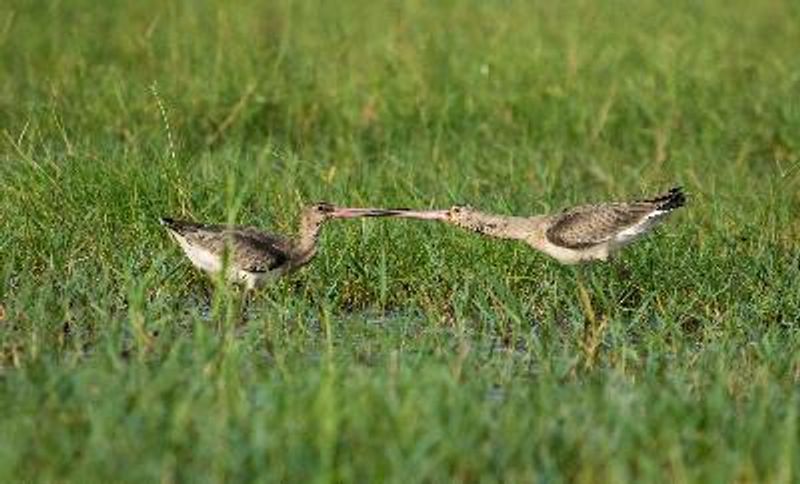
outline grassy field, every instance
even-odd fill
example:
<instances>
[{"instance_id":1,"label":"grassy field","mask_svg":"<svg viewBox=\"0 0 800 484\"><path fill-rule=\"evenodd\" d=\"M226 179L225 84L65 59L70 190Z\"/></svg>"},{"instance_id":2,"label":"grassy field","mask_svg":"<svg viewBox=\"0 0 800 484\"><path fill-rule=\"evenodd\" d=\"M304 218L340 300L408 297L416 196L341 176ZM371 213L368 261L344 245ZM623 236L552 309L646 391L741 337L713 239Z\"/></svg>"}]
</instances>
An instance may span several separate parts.
<instances>
[{"instance_id":1,"label":"grassy field","mask_svg":"<svg viewBox=\"0 0 800 484\"><path fill-rule=\"evenodd\" d=\"M800 477L800 12L797 2L515 1L135 1L11 1L0 5L0 481L91 482L385 481L540 482L797 482ZM624 251L625 272L601 263L586 271L594 317L581 305L575 272L519 244L493 241L432 223L374 219L330 223L323 235L319 257L306 269L261 292L244 308L235 293L195 272L156 221L162 215L246 223L291 233L303 203L321 200L354 205L444 207L460 202L500 213L533 214L581 202L655 194L675 184L684 184L691 202L656 235Z\"/></svg>"}]
</instances>

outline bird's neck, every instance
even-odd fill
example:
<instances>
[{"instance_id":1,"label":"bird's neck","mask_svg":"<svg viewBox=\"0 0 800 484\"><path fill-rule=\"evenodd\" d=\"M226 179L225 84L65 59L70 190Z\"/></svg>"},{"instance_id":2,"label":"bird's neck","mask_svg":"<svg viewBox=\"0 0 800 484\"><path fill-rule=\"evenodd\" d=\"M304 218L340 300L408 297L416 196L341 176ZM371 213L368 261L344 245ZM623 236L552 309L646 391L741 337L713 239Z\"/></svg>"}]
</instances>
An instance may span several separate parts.
<instances>
[{"instance_id":1,"label":"bird's neck","mask_svg":"<svg viewBox=\"0 0 800 484\"><path fill-rule=\"evenodd\" d=\"M515 240L529 240L536 232L541 224L539 222L537 217L520 217L496 215L480 212L474 212L456 224L463 228L484 235L497 238Z\"/></svg>"},{"instance_id":2,"label":"bird's neck","mask_svg":"<svg viewBox=\"0 0 800 484\"><path fill-rule=\"evenodd\" d=\"M301 221L299 233L297 237L294 249L293 265L297 267L301 266L309 262L316 255L318 238L322 227L322 223L306 220Z\"/></svg>"}]
</instances>

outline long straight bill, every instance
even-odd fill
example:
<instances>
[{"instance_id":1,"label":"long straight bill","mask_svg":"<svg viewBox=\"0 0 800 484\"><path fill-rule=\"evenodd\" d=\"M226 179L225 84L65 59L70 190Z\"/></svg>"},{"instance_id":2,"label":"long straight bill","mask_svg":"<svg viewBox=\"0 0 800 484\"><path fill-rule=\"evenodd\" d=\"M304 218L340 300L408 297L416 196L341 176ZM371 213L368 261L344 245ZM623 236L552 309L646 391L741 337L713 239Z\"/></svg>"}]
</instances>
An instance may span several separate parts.
<instances>
[{"instance_id":1,"label":"long straight bill","mask_svg":"<svg viewBox=\"0 0 800 484\"><path fill-rule=\"evenodd\" d=\"M449 217L449 210L431 210L421 211L405 209L387 209L385 216L424 220L431 220L446 221Z\"/></svg>"},{"instance_id":2,"label":"long straight bill","mask_svg":"<svg viewBox=\"0 0 800 484\"><path fill-rule=\"evenodd\" d=\"M369 208L339 208L330 215L336 218L374 217L390 217L407 218L425 220L447 220L448 210L417 211L405 209L391 209Z\"/></svg>"}]
</instances>

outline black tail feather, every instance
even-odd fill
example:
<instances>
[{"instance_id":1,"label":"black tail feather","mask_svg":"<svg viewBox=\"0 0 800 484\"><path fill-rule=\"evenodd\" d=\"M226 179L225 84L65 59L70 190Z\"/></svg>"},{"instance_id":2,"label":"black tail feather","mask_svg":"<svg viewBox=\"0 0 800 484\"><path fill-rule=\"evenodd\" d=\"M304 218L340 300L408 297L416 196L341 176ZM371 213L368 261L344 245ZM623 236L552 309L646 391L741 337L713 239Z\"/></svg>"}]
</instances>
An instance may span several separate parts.
<instances>
[{"instance_id":1,"label":"black tail feather","mask_svg":"<svg viewBox=\"0 0 800 484\"><path fill-rule=\"evenodd\" d=\"M181 224L179 221L170 217L160 217L159 220L160 224L170 229L176 230Z\"/></svg>"},{"instance_id":2,"label":"black tail feather","mask_svg":"<svg viewBox=\"0 0 800 484\"><path fill-rule=\"evenodd\" d=\"M679 208L685 205L686 201L686 197L681 186L675 186L666 193L658 197L651 199L645 201L655 203L658 210L669 211Z\"/></svg>"},{"instance_id":3,"label":"black tail feather","mask_svg":"<svg viewBox=\"0 0 800 484\"><path fill-rule=\"evenodd\" d=\"M201 226L201 224L179 220L169 217L161 217L159 220L161 225L165 226L168 229L178 233L182 233L189 232L195 230Z\"/></svg>"}]
</instances>

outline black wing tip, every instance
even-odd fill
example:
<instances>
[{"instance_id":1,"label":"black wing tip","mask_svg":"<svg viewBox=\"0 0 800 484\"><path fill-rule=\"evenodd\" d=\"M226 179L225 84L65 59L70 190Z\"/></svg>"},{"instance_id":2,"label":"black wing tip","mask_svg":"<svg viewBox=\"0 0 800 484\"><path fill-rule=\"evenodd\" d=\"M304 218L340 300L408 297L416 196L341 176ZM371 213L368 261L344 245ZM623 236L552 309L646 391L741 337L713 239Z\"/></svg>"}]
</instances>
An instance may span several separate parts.
<instances>
[{"instance_id":1,"label":"black wing tip","mask_svg":"<svg viewBox=\"0 0 800 484\"><path fill-rule=\"evenodd\" d=\"M180 233L181 232L185 232L190 226L188 223L174 218L165 216L159 218L159 223L163 226L169 230Z\"/></svg>"},{"instance_id":2,"label":"black wing tip","mask_svg":"<svg viewBox=\"0 0 800 484\"><path fill-rule=\"evenodd\" d=\"M682 186L676 186L672 188L665 194L652 200L651 201L657 204L657 210L671 211L684 206L686 202L686 196L683 190Z\"/></svg>"}]
</instances>

